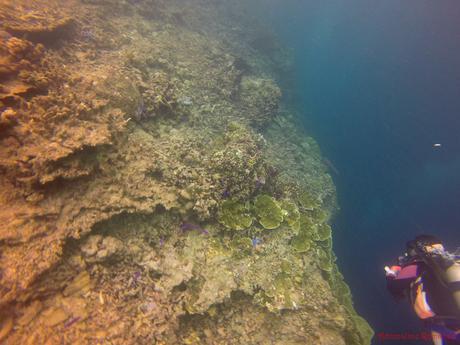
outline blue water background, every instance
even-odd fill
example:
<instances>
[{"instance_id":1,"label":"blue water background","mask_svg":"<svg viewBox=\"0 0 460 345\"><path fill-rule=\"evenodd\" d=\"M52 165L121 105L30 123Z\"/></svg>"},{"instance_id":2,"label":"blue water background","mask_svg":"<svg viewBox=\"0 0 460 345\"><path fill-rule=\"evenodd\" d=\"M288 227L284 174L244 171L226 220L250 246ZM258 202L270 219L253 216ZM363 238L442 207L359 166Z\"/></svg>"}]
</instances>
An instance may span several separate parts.
<instances>
[{"instance_id":1,"label":"blue water background","mask_svg":"<svg viewBox=\"0 0 460 345\"><path fill-rule=\"evenodd\" d=\"M338 257L338 264L353 292L356 310L368 320L377 333L421 332L420 324L406 303L395 303L386 291L382 268L403 252L405 242L419 233L431 233L442 237L450 249L460 246L460 1L390 0L271 1L254 1L256 12L270 23L287 45L295 49L295 97L289 102L296 102L309 133L318 140L324 154L337 168L340 174L334 176L341 210L334 224L334 249ZM375 339L374 344L428 344L421 341L380 341ZM433 148L434 143L443 144L440 148Z\"/></svg>"}]
</instances>

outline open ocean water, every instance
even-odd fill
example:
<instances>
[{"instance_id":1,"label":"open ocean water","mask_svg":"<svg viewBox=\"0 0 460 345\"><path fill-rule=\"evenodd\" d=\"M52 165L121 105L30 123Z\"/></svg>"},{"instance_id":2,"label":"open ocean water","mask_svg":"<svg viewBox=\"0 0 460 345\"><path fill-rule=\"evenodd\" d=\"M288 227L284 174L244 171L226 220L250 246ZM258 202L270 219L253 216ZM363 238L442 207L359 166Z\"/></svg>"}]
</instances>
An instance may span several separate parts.
<instances>
[{"instance_id":1,"label":"open ocean water","mask_svg":"<svg viewBox=\"0 0 460 345\"><path fill-rule=\"evenodd\" d=\"M378 334L383 332L397 335L402 333L419 334L424 331L407 302L395 303L386 291L383 267L403 252L405 242L420 233L430 233L443 238L448 249L455 249L460 243L460 1L395 0L379 1L360 0L296 1L291 0L260 4L258 9L267 18L288 46L294 49L296 61L296 101L309 131L319 142L324 154L335 166L340 174L334 176L341 209L334 224L334 247L340 267L352 290L357 311L369 321L376 333L374 344L428 344L428 341L412 340L400 341L379 339Z\"/></svg>"}]
</instances>

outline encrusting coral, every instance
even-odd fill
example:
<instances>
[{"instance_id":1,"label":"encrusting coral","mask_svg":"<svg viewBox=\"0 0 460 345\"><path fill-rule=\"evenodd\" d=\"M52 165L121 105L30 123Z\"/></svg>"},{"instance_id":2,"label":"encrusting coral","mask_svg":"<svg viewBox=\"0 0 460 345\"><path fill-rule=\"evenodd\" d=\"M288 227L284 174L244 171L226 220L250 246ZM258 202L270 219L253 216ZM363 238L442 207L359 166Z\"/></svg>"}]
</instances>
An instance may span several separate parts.
<instances>
[{"instance_id":1,"label":"encrusting coral","mask_svg":"<svg viewBox=\"0 0 460 345\"><path fill-rule=\"evenodd\" d=\"M16 344L306 344L369 344L373 333L367 323L355 313L349 290L335 263L329 219L336 209L335 189L316 142L304 133L293 110L281 103L281 89L275 81L290 67L282 46L263 35L245 9L246 1L179 0L93 1L61 0L0 0L0 224L0 342Z\"/></svg>"}]
</instances>

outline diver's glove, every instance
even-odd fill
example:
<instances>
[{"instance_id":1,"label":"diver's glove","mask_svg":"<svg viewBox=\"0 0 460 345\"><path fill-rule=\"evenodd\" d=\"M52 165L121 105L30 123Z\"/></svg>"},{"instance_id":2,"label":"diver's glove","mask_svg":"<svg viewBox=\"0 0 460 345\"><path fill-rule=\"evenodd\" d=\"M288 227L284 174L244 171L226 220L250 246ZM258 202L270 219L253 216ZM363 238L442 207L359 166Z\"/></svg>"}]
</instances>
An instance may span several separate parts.
<instances>
[{"instance_id":1,"label":"diver's glove","mask_svg":"<svg viewBox=\"0 0 460 345\"><path fill-rule=\"evenodd\" d=\"M387 278L396 278L400 271L401 271L401 267L399 266L391 266L391 269L389 266L385 266L384 268L385 272Z\"/></svg>"}]
</instances>

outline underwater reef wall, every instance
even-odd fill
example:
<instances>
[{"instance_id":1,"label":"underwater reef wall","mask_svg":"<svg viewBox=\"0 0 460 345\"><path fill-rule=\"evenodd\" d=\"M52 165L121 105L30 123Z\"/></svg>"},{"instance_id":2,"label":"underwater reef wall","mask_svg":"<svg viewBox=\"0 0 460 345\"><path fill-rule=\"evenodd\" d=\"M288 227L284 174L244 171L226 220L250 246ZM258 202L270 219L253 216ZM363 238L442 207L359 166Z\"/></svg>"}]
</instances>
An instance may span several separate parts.
<instances>
[{"instance_id":1,"label":"underwater reef wall","mask_svg":"<svg viewBox=\"0 0 460 345\"><path fill-rule=\"evenodd\" d=\"M282 100L281 79L289 72L290 56L271 34L244 11L244 1L182 0L60 0L0 0L0 339L0 343L15 344L342 344L369 344L373 330L354 312L350 292L336 265L332 247L332 231L328 223L336 208L335 189L316 143L296 121L296 114Z\"/></svg>"}]
</instances>

